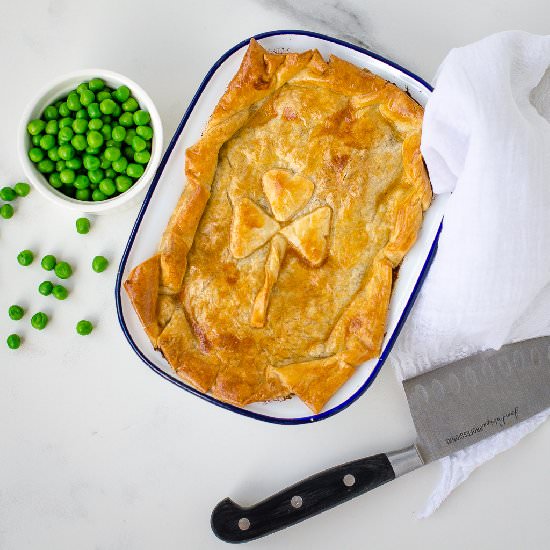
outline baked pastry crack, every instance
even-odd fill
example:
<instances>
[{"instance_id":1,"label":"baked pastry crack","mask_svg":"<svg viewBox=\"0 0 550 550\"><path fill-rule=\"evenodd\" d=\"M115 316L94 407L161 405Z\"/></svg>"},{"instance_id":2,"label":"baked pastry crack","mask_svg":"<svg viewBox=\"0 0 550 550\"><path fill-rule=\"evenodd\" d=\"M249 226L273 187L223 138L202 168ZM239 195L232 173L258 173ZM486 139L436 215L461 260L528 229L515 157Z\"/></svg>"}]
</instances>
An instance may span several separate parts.
<instances>
[{"instance_id":1,"label":"baked pastry crack","mask_svg":"<svg viewBox=\"0 0 550 550\"><path fill-rule=\"evenodd\" d=\"M124 286L150 340L187 384L237 406L296 395L313 411L318 413L361 363L380 354L394 279L393 273L415 241L433 194L420 151L423 108L403 91L378 76L334 56L326 60L315 50L298 53L270 53L252 39L238 71L219 101L200 139L186 151L184 189L164 232L158 251L131 271Z\"/></svg>"}]
</instances>

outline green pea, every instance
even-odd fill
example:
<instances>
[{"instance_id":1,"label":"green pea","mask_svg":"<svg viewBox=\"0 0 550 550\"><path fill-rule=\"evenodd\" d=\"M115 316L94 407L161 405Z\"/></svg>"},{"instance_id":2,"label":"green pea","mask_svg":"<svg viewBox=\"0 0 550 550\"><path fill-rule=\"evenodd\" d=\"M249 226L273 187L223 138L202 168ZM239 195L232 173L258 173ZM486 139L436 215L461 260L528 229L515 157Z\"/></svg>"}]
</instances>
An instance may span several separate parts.
<instances>
[{"instance_id":1,"label":"green pea","mask_svg":"<svg viewBox=\"0 0 550 550\"><path fill-rule=\"evenodd\" d=\"M119 193L123 193L129 189L133 184L133 180L130 177L126 176L117 176L116 181L116 186L117 190Z\"/></svg>"},{"instance_id":2,"label":"green pea","mask_svg":"<svg viewBox=\"0 0 550 550\"><path fill-rule=\"evenodd\" d=\"M83 158L83 164L85 169L88 170L95 170L99 168L100 164L100 159L97 157L93 155L86 154Z\"/></svg>"},{"instance_id":3,"label":"green pea","mask_svg":"<svg viewBox=\"0 0 550 550\"><path fill-rule=\"evenodd\" d=\"M42 258L41 263L42 268L48 271L50 271L54 269L56 264L56 260L55 256L51 255L47 255Z\"/></svg>"},{"instance_id":4,"label":"green pea","mask_svg":"<svg viewBox=\"0 0 550 550\"><path fill-rule=\"evenodd\" d=\"M91 130L95 131L100 130L103 126L103 121L100 119L92 119L91 121L90 119L88 126L89 130Z\"/></svg>"},{"instance_id":5,"label":"green pea","mask_svg":"<svg viewBox=\"0 0 550 550\"><path fill-rule=\"evenodd\" d=\"M73 123L73 119L69 117L65 117L59 120L59 128L61 129L66 127L70 127Z\"/></svg>"},{"instance_id":6,"label":"green pea","mask_svg":"<svg viewBox=\"0 0 550 550\"><path fill-rule=\"evenodd\" d=\"M125 172L128 165L128 162L126 158L122 157L117 160L112 162L112 167L115 172L121 173Z\"/></svg>"},{"instance_id":7,"label":"green pea","mask_svg":"<svg viewBox=\"0 0 550 550\"><path fill-rule=\"evenodd\" d=\"M18 263L22 266L28 266L33 262L34 258L33 252L27 249L22 251L18 254L17 259Z\"/></svg>"},{"instance_id":8,"label":"green pea","mask_svg":"<svg viewBox=\"0 0 550 550\"><path fill-rule=\"evenodd\" d=\"M48 158L54 162L56 162L60 160L59 152L59 148L55 147L47 151L47 154Z\"/></svg>"},{"instance_id":9,"label":"green pea","mask_svg":"<svg viewBox=\"0 0 550 550\"><path fill-rule=\"evenodd\" d=\"M115 126L112 131L112 139L117 142L121 142L125 139L126 135L126 129L122 126Z\"/></svg>"},{"instance_id":10,"label":"green pea","mask_svg":"<svg viewBox=\"0 0 550 550\"><path fill-rule=\"evenodd\" d=\"M88 146L86 149L86 153L92 155L96 156L100 153L101 149L101 147L96 147L96 148Z\"/></svg>"},{"instance_id":11,"label":"green pea","mask_svg":"<svg viewBox=\"0 0 550 550\"><path fill-rule=\"evenodd\" d=\"M87 82L82 82L84 83L79 84L76 89L77 93L82 94L84 91L89 89L88 84Z\"/></svg>"},{"instance_id":12,"label":"green pea","mask_svg":"<svg viewBox=\"0 0 550 550\"><path fill-rule=\"evenodd\" d=\"M51 186L57 189L63 186L60 176L59 172L55 172L51 174L50 175L48 180Z\"/></svg>"},{"instance_id":13,"label":"green pea","mask_svg":"<svg viewBox=\"0 0 550 550\"><path fill-rule=\"evenodd\" d=\"M13 207L9 204L3 204L0 208L0 216L5 219L9 219L13 217L14 211Z\"/></svg>"},{"instance_id":14,"label":"green pea","mask_svg":"<svg viewBox=\"0 0 550 550\"><path fill-rule=\"evenodd\" d=\"M124 127L128 128L132 126L133 126L133 118L131 113L125 112L119 118L119 124Z\"/></svg>"},{"instance_id":15,"label":"green pea","mask_svg":"<svg viewBox=\"0 0 550 550\"><path fill-rule=\"evenodd\" d=\"M103 256L97 256L93 258L92 263L92 270L98 273L102 272L106 270L109 264L108 260Z\"/></svg>"},{"instance_id":16,"label":"green pea","mask_svg":"<svg viewBox=\"0 0 550 550\"><path fill-rule=\"evenodd\" d=\"M139 105L135 99L136 98L130 97L126 100L126 101L122 103L122 107L123 111L132 112L138 110L139 106Z\"/></svg>"},{"instance_id":17,"label":"green pea","mask_svg":"<svg viewBox=\"0 0 550 550\"><path fill-rule=\"evenodd\" d=\"M46 134L41 137L40 142L40 147L45 150L49 150L50 149L56 145L56 141L54 136Z\"/></svg>"},{"instance_id":18,"label":"green pea","mask_svg":"<svg viewBox=\"0 0 550 550\"><path fill-rule=\"evenodd\" d=\"M152 139L153 135L153 129L149 126L145 125L141 125L136 128L136 133L141 137L146 140L148 140Z\"/></svg>"},{"instance_id":19,"label":"green pea","mask_svg":"<svg viewBox=\"0 0 550 550\"><path fill-rule=\"evenodd\" d=\"M112 114L113 118L117 118L121 115L122 111L122 109L120 105L116 103Z\"/></svg>"},{"instance_id":20,"label":"green pea","mask_svg":"<svg viewBox=\"0 0 550 550\"><path fill-rule=\"evenodd\" d=\"M58 138L60 143L65 143L70 141L74 134L73 130L71 127L67 126L59 130L59 133Z\"/></svg>"},{"instance_id":21,"label":"green pea","mask_svg":"<svg viewBox=\"0 0 550 550\"><path fill-rule=\"evenodd\" d=\"M65 163L65 161L60 160L55 163L55 170L58 172L60 172L64 170L66 166Z\"/></svg>"},{"instance_id":22,"label":"green pea","mask_svg":"<svg viewBox=\"0 0 550 550\"><path fill-rule=\"evenodd\" d=\"M49 320L47 315L42 312L38 312L33 315L31 319L31 323L32 327L38 330L43 330L47 325Z\"/></svg>"},{"instance_id":23,"label":"green pea","mask_svg":"<svg viewBox=\"0 0 550 550\"><path fill-rule=\"evenodd\" d=\"M43 116L46 121L49 121L57 119L59 115L57 108L53 105L49 105L44 111Z\"/></svg>"},{"instance_id":24,"label":"green pea","mask_svg":"<svg viewBox=\"0 0 550 550\"><path fill-rule=\"evenodd\" d=\"M60 116L64 117L68 117L69 116L71 112L66 102L63 102L59 107L58 109Z\"/></svg>"},{"instance_id":25,"label":"green pea","mask_svg":"<svg viewBox=\"0 0 550 550\"><path fill-rule=\"evenodd\" d=\"M72 274L72 270L71 265L64 261L62 261L55 264L54 271L57 277L61 279L65 279L69 278Z\"/></svg>"},{"instance_id":26,"label":"green pea","mask_svg":"<svg viewBox=\"0 0 550 550\"><path fill-rule=\"evenodd\" d=\"M60 178L62 182L63 183L69 185L75 182L75 172L70 169L66 168L60 172Z\"/></svg>"},{"instance_id":27,"label":"green pea","mask_svg":"<svg viewBox=\"0 0 550 550\"><path fill-rule=\"evenodd\" d=\"M94 92L88 89L87 89L80 91L80 101L82 105L86 107L95 101L95 96Z\"/></svg>"},{"instance_id":28,"label":"green pea","mask_svg":"<svg viewBox=\"0 0 550 550\"><path fill-rule=\"evenodd\" d=\"M55 167L55 166L54 162L49 159L44 159L38 163L37 167L40 173L49 173L54 171Z\"/></svg>"},{"instance_id":29,"label":"green pea","mask_svg":"<svg viewBox=\"0 0 550 550\"><path fill-rule=\"evenodd\" d=\"M80 100L79 95L75 92L71 92L68 96L66 102L69 109L70 110L75 112L81 109L82 106Z\"/></svg>"},{"instance_id":30,"label":"green pea","mask_svg":"<svg viewBox=\"0 0 550 550\"><path fill-rule=\"evenodd\" d=\"M49 120L47 124L45 130L45 134L55 135L58 133L59 129L59 122L56 120Z\"/></svg>"},{"instance_id":31,"label":"green pea","mask_svg":"<svg viewBox=\"0 0 550 550\"><path fill-rule=\"evenodd\" d=\"M84 134L88 128L88 120L82 119L77 119L73 121L72 126L72 130L73 130L75 134Z\"/></svg>"},{"instance_id":32,"label":"green pea","mask_svg":"<svg viewBox=\"0 0 550 550\"><path fill-rule=\"evenodd\" d=\"M88 106L88 114L90 118L91 119L100 118L101 116L101 112L99 108L99 105L96 101Z\"/></svg>"},{"instance_id":33,"label":"green pea","mask_svg":"<svg viewBox=\"0 0 550 550\"><path fill-rule=\"evenodd\" d=\"M75 178L74 186L77 190L81 190L85 189L89 187L90 183L88 176L81 174Z\"/></svg>"},{"instance_id":34,"label":"green pea","mask_svg":"<svg viewBox=\"0 0 550 550\"><path fill-rule=\"evenodd\" d=\"M17 305L13 305L9 307L8 312L9 317L14 321L21 320L24 315L24 310L21 306Z\"/></svg>"},{"instance_id":35,"label":"green pea","mask_svg":"<svg viewBox=\"0 0 550 550\"><path fill-rule=\"evenodd\" d=\"M28 155L31 161L35 163L40 162L44 157L44 153L43 149L36 147L32 147L29 151Z\"/></svg>"},{"instance_id":36,"label":"green pea","mask_svg":"<svg viewBox=\"0 0 550 550\"><path fill-rule=\"evenodd\" d=\"M86 188L87 189L77 189L75 193L75 198L82 201L88 201L90 198L90 190Z\"/></svg>"},{"instance_id":37,"label":"green pea","mask_svg":"<svg viewBox=\"0 0 550 550\"><path fill-rule=\"evenodd\" d=\"M5 201L10 201L14 200L17 196L15 190L10 187L7 186L0 189L0 199L4 200Z\"/></svg>"},{"instance_id":38,"label":"green pea","mask_svg":"<svg viewBox=\"0 0 550 550\"><path fill-rule=\"evenodd\" d=\"M132 163L128 165L126 172L127 175L134 179L138 179L143 175L144 171L143 165L139 164Z\"/></svg>"},{"instance_id":39,"label":"green pea","mask_svg":"<svg viewBox=\"0 0 550 550\"><path fill-rule=\"evenodd\" d=\"M106 199L106 196L98 189L94 189L93 193L92 194L92 200L95 201L102 201Z\"/></svg>"},{"instance_id":40,"label":"green pea","mask_svg":"<svg viewBox=\"0 0 550 550\"><path fill-rule=\"evenodd\" d=\"M83 151L85 150L87 146L87 142L86 138L82 135L80 134L76 134L71 140L71 144L77 152L78 151Z\"/></svg>"},{"instance_id":41,"label":"green pea","mask_svg":"<svg viewBox=\"0 0 550 550\"><path fill-rule=\"evenodd\" d=\"M87 139L89 147L98 148L102 145L104 140L102 135L100 132L96 131L90 131L87 135Z\"/></svg>"},{"instance_id":42,"label":"green pea","mask_svg":"<svg viewBox=\"0 0 550 550\"><path fill-rule=\"evenodd\" d=\"M134 151L138 152L142 151L146 149L146 141L142 138L137 135L135 135L132 140L132 141L131 145Z\"/></svg>"},{"instance_id":43,"label":"green pea","mask_svg":"<svg viewBox=\"0 0 550 550\"><path fill-rule=\"evenodd\" d=\"M106 159L112 162L117 160L121 157L121 153L119 148L114 147L108 147L107 149L106 147L104 154Z\"/></svg>"},{"instance_id":44,"label":"green pea","mask_svg":"<svg viewBox=\"0 0 550 550\"><path fill-rule=\"evenodd\" d=\"M80 120L87 120L90 118L89 115L88 110L85 108L78 110L75 116L75 119Z\"/></svg>"},{"instance_id":45,"label":"green pea","mask_svg":"<svg viewBox=\"0 0 550 550\"><path fill-rule=\"evenodd\" d=\"M122 85L116 89L112 94L115 99L120 103L124 103L130 96L130 91L128 87L124 85Z\"/></svg>"},{"instance_id":46,"label":"green pea","mask_svg":"<svg viewBox=\"0 0 550 550\"><path fill-rule=\"evenodd\" d=\"M82 336L88 335L92 332L93 328L93 327L92 323L86 320L82 320L77 323L76 328L76 332L80 335L84 335Z\"/></svg>"},{"instance_id":47,"label":"green pea","mask_svg":"<svg viewBox=\"0 0 550 550\"><path fill-rule=\"evenodd\" d=\"M59 300L65 300L68 296L68 292L66 288L64 286L60 285L55 285L53 288L52 293L55 298Z\"/></svg>"},{"instance_id":48,"label":"green pea","mask_svg":"<svg viewBox=\"0 0 550 550\"><path fill-rule=\"evenodd\" d=\"M127 132L126 137L124 141L127 145L131 146L133 140L135 136L136 138L136 132L134 128L130 128Z\"/></svg>"},{"instance_id":49,"label":"green pea","mask_svg":"<svg viewBox=\"0 0 550 550\"><path fill-rule=\"evenodd\" d=\"M29 122L27 126L27 130L30 135L34 136L39 134L44 130L46 126L46 122L42 120L38 119L34 119Z\"/></svg>"},{"instance_id":50,"label":"green pea","mask_svg":"<svg viewBox=\"0 0 550 550\"><path fill-rule=\"evenodd\" d=\"M139 152L135 152L134 157L134 161L140 164L142 164L146 165L149 161L151 156L149 152L147 151L141 151Z\"/></svg>"},{"instance_id":51,"label":"green pea","mask_svg":"<svg viewBox=\"0 0 550 550\"><path fill-rule=\"evenodd\" d=\"M30 190L30 186L28 183L24 182L19 182L14 185L14 190L18 196L23 197L27 196L29 194Z\"/></svg>"},{"instance_id":52,"label":"green pea","mask_svg":"<svg viewBox=\"0 0 550 550\"><path fill-rule=\"evenodd\" d=\"M86 234L89 232L90 228L90 222L88 218L81 217L76 220L75 224L77 233L82 234Z\"/></svg>"},{"instance_id":53,"label":"green pea","mask_svg":"<svg viewBox=\"0 0 550 550\"><path fill-rule=\"evenodd\" d=\"M105 196L109 197L115 194L116 192L116 187L112 179L106 178L99 183L99 189Z\"/></svg>"},{"instance_id":54,"label":"green pea","mask_svg":"<svg viewBox=\"0 0 550 550\"><path fill-rule=\"evenodd\" d=\"M41 135L33 135L35 136L31 136L31 143L32 141L33 146L38 147L40 142Z\"/></svg>"},{"instance_id":55,"label":"green pea","mask_svg":"<svg viewBox=\"0 0 550 550\"><path fill-rule=\"evenodd\" d=\"M109 91L103 90L97 94L97 100L100 104L104 101L111 98L111 95ZM106 114L110 114L108 113L103 113Z\"/></svg>"},{"instance_id":56,"label":"green pea","mask_svg":"<svg viewBox=\"0 0 550 550\"><path fill-rule=\"evenodd\" d=\"M38 289L39 293L45 296L47 296L51 294L54 287L54 285L49 281L44 281L39 285Z\"/></svg>"},{"instance_id":57,"label":"green pea","mask_svg":"<svg viewBox=\"0 0 550 550\"><path fill-rule=\"evenodd\" d=\"M102 156L101 161L100 168L103 170L109 169L111 166L111 162L104 158L104 156Z\"/></svg>"},{"instance_id":58,"label":"green pea","mask_svg":"<svg viewBox=\"0 0 550 550\"><path fill-rule=\"evenodd\" d=\"M103 170L99 169L88 171L88 176L91 182L97 184L99 184L104 178L104 174Z\"/></svg>"},{"instance_id":59,"label":"green pea","mask_svg":"<svg viewBox=\"0 0 550 550\"><path fill-rule=\"evenodd\" d=\"M112 135L112 128L110 124L104 124L102 128L101 127L101 132L103 136L106 141L111 139Z\"/></svg>"},{"instance_id":60,"label":"green pea","mask_svg":"<svg viewBox=\"0 0 550 550\"><path fill-rule=\"evenodd\" d=\"M100 109L103 114L108 115L112 114L116 105L114 101L109 97L104 99L103 99L100 104Z\"/></svg>"},{"instance_id":61,"label":"green pea","mask_svg":"<svg viewBox=\"0 0 550 550\"><path fill-rule=\"evenodd\" d=\"M9 348L14 350L19 348L21 343L21 340L19 335L15 334L10 334L7 338L6 342Z\"/></svg>"},{"instance_id":62,"label":"green pea","mask_svg":"<svg viewBox=\"0 0 550 550\"><path fill-rule=\"evenodd\" d=\"M66 161L66 167L73 170L78 171L82 166L82 162L80 158L76 157Z\"/></svg>"},{"instance_id":63,"label":"green pea","mask_svg":"<svg viewBox=\"0 0 550 550\"><path fill-rule=\"evenodd\" d=\"M75 149L71 145L65 144L61 145L58 149L59 157L63 160L67 161L75 157Z\"/></svg>"},{"instance_id":64,"label":"green pea","mask_svg":"<svg viewBox=\"0 0 550 550\"><path fill-rule=\"evenodd\" d=\"M133 115L133 119L136 126L143 126L149 124L150 120L151 120L149 112L142 110L137 110Z\"/></svg>"}]
</instances>

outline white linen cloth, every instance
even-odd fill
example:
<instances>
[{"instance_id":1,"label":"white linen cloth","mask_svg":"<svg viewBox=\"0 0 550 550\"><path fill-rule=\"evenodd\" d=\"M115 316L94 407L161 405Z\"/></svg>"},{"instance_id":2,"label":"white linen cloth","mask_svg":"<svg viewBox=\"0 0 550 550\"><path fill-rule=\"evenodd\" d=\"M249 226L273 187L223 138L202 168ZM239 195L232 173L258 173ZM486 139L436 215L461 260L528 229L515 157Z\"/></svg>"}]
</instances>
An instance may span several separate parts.
<instances>
[{"instance_id":1,"label":"white linen cloth","mask_svg":"<svg viewBox=\"0 0 550 550\"><path fill-rule=\"evenodd\" d=\"M550 71L544 75L550 65L550 36L539 36L514 31L496 34L468 46L452 50L438 70L434 92L426 107L423 126L422 149L435 193L453 192L447 205L437 254L414 308L390 357L400 378L409 378L453 360L487 348L497 349L506 343L550 334ZM549 409L535 417L442 460L442 478L420 516L427 517L479 465L512 446L543 422L550 414Z\"/></svg>"}]
</instances>

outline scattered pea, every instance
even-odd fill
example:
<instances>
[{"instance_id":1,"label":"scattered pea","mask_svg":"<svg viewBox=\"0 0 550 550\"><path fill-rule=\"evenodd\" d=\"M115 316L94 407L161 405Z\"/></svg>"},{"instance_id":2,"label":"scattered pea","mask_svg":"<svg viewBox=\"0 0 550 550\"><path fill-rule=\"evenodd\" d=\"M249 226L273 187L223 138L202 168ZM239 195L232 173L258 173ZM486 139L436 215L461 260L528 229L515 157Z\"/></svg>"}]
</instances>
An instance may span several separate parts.
<instances>
[{"instance_id":1,"label":"scattered pea","mask_svg":"<svg viewBox=\"0 0 550 550\"><path fill-rule=\"evenodd\" d=\"M14 321L21 320L24 315L24 310L21 306L17 305L13 305L9 307L8 312L9 317Z\"/></svg>"},{"instance_id":2,"label":"scattered pea","mask_svg":"<svg viewBox=\"0 0 550 550\"><path fill-rule=\"evenodd\" d=\"M30 186L28 183L24 182L19 182L15 184L14 188L13 188L16 194L17 195L21 197L26 197L30 192Z\"/></svg>"},{"instance_id":3,"label":"scattered pea","mask_svg":"<svg viewBox=\"0 0 550 550\"><path fill-rule=\"evenodd\" d=\"M42 258L41 263L41 267L46 270L50 271L54 269L57 262L55 256L51 255L47 255Z\"/></svg>"},{"instance_id":4,"label":"scattered pea","mask_svg":"<svg viewBox=\"0 0 550 550\"><path fill-rule=\"evenodd\" d=\"M89 232L90 228L90 222L88 218L81 217L83 218L78 218L76 221L76 231L80 234L86 234Z\"/></svg>"},{"instance_id":5,"label":"scattered pea","mask_svg":"<svg viewBox=\"0 0 550 550\"><path fill-rule=\"evenodd\" d=\"M62 261L55 264L54 271L57 277L61 279L65 279L69 278L72 274L72 270L71 265L64 261Z\"/></svg>"},{"instance_id":6,"label":"scattered pea","mask_svg":"<svg viewBox=\"0 0 550 550\"><path fill-rule=\"evenodd\" d=\"M32 251L26 249L22 251L18 254L17 259L18 263L22 266L28 266L33 262L34 258Z\"/></svg>"},{"instance_id":7,"label":"scattered pea","mask_svg":"<svg viewBox=\"0 0 550 550\"><path fill-rule=\"evenodd\" d=\"M4 187L0 189L0 199L4 200L5 201L13 201L16 197L17 196L15 190L10 187Z\"/></svg>"},{"instance_id":8,"label":"scattered pea","mask_svg":"<svg viewBox=\"0 0 550 550\"><path fill-rule=\"evenodd\" d=\"M3 204L0 208L0 216L5 219L9 219L13 216L14 212L13 206L9 204Z\"/></svg>"},{"instance_id":9,"label":"scattered pea","mask_svg":"<svg viewBox=\"0 0 550 550\"><path fill-rule=\"evenodd\" d=\"M20 347L21 341L20 336L16 334L12 334L7 337L7 344L10 349L17 349Z\"/></svg>"},{"instance_id":10,"label":"scattered pea","mask_svg":"<svg viewBox=\"0 0 550 550\"><path fill-rule=\"evenodd\" d=\"M76 332L80 335L84 335L82 336L88 335L92 332L93 328L93 327L92 323L86 320L82 320L77 323L76 328Z\"/></svg>"},{"instance_id":11,"label":"scattered pea","mask_svg":"<svg viewBox=\"0 0 550 550\"><path fill-rule=\"evenodd\" d=\"M47 315L42 312L38 312L33 315L31 319L31 323L32 327L38 330L43 330L47 325L49 320Z\"/></svg>"},{"instance_id":12,"label":"scattered pea","mask_svg":"<svg viewBox=\"0 0 550 550\"><path fill-rule=\"evenodd\" d=\"M59 300L65 300L68 296L68 292L66 288L64 286L60 285L55 285L53 288L52 293L55 298Z\"/></svg>"},{"instance_id":13,"label":"scattered pea","mask_svg":"<svg viewBox=\"0 0 550 550\"><path fill-rule=\"evenodd\" d=\"M44 281L39 285L38 289L39 293L45 296L47 296L51 294L54 287L54 285L49 281Z\"/></svg>"}]
</instances>

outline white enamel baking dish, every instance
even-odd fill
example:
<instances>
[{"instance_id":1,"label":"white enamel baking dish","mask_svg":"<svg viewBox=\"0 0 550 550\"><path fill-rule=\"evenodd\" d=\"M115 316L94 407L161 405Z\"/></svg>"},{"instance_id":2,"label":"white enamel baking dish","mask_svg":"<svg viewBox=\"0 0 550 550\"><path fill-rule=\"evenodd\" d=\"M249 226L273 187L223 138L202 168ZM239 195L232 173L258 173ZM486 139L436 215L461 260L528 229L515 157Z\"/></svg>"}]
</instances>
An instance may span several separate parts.
<instances>
[{"instance_id":1,"label":"white enamel baking dish","mask_svg":"<svg viewBox=\"0 0 550 550\"><path fill-rule=\"evenodd\" d=\"M373 382L388 355L413 304L436 251L447 196L436 196L426 214L417 242L407 255L401 267L391 300L386 334L380 357L366 362L357 368L355 373L334 395L320 414L312 415L308 408L296 397L280 402L255 403L244 408L240 408L221 402L190 387L177 377L161 354L153 349L122 287L123 282L132 268L155 253L162 233L184 185L184 151L198 139L207 120L232 77L237 71L248 43L248 38L227 51L208 72L186 110L161 162L141 208L120 263L115 292L120 325L131 346L144 363L164 378L189 392L225 409L260 420L284 424L300 424L324 419L341 411L361 396ZM365 67L405 90L421 105L425 105L432 89L429 84L400 66L360 47L326 36L306 31L273 31L254 36L266 49L281 51L300 51L317 48L324 57L334 54L361 67Z\"/></svg>"}]
</instances>

